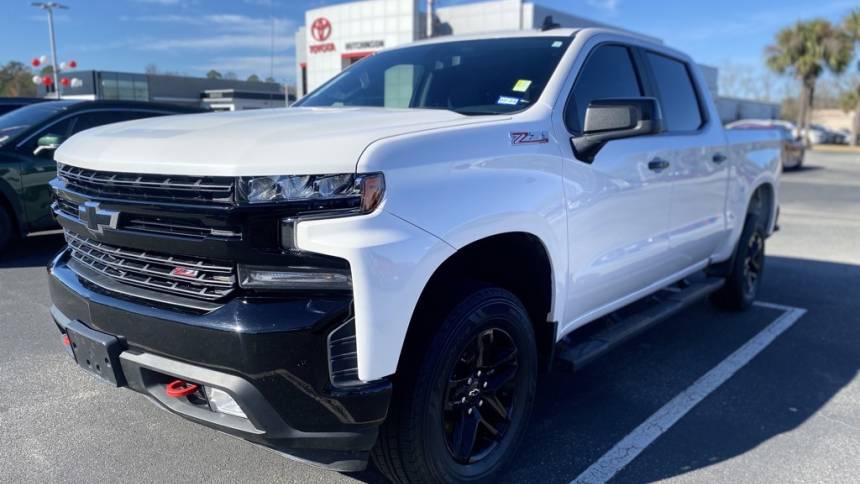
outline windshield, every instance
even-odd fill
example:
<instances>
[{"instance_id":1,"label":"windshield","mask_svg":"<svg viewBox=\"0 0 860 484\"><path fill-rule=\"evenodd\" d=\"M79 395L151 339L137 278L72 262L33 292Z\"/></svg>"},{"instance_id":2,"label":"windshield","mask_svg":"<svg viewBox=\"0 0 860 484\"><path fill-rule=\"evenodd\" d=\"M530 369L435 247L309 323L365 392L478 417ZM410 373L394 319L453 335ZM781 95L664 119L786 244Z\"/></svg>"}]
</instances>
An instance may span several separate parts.
<instances>
[{"instance_id":1,"label":"windshield","mask_svg":"<svg viewBox=\"0 0 860 484\"><path fill-rule=\"evenodd\" d=\"M25 106L0 116L0 147L13 139L19 134L31 127L42 123L67 107L69 103L57 101L59 102L46 102Z\"/></svg>"},{"instance_id":2,"label":"windshield","mask_svg":"<svg viewBox=\"0 0 860 484\"><path fill-rule=\"evenodd\" d=\"M459 41L414 46L379 53L362 60L294 105L305 107L335 107L350 106L400 108L444 109L464 114L502 114L523 110L538 99L570 42L570 37L532 37Z\"/></svg>"}]
</instances>

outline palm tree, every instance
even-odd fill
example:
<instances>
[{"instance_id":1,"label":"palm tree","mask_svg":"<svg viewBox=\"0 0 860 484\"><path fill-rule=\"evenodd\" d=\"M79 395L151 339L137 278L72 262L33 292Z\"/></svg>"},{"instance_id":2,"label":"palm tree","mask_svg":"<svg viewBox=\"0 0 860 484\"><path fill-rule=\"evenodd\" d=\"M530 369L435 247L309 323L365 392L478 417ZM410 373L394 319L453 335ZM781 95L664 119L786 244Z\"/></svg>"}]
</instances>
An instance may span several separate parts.
<instances>
[{"instance_id":1,"label":"palm tree","mask_svg":"<svg viewBox=\"0 0 860 484\"><path fill-rule=\"evenodd\" d=\"M832 25L829 21L818 19L809 21L802 21L777 33L776 44L766 47L767 66L777 73L791 75L801 82L801 93L798 126L805 134L813 103L816 82L826 69L837 74L843 72L851 61L854 54L854 43L851 37L843 30Z\"/></svg>"},{"instance_id":2,"label":"palm tree","mask_svg":"<svg viewBox=\"0 0 860 484\"><path fill-rule=\"evenodd\" d=\"M854 89L849 91L844 94L842 99L843 109L847 112L853 111L851 137L850 144L855 147L858 143L858 135L860 135L860 83ZM855 43L860 41L860 8L849 13L843 21L843 28ZM860 68L860 63L857 67Z\"/></svg>"}]
</instances>

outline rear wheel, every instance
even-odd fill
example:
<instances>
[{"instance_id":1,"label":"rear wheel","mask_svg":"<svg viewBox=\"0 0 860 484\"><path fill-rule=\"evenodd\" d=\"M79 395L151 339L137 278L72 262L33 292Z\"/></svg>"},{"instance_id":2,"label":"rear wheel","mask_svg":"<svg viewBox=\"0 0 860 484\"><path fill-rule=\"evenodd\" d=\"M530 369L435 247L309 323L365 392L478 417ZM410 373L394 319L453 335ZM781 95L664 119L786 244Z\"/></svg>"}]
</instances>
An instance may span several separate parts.
<instances>
[{"instance_id":1,"label":"rear wheel","mask_svg":"<svg viewBox=\"0 0 860 484\"><path fill-rule=\"evenodd\" d=\"M453 307L431 339L425 351L395 383L395 394L391 409L373 453L373 460L379 470L394 482L487 482L513 455L523 436L533 405L537 374L537 358L534 331L522 303L510 292L497 288L482 288L470 292Z\"/></svg>"},{"instance_id":2,"label":"rear wheel","mask_svg":"<svg viewBox=\"0 0 860 484\"><path fill-rule=\"evenodd\" d=\"M744 310L751 306L757 296L764 270L765 262L765 223L766 217L761 193L756 193L750 205L743 230L730 264L730 270L724 286L714 294L712 299L717 305L736 310Z\"/></svg>"}]
</instances>

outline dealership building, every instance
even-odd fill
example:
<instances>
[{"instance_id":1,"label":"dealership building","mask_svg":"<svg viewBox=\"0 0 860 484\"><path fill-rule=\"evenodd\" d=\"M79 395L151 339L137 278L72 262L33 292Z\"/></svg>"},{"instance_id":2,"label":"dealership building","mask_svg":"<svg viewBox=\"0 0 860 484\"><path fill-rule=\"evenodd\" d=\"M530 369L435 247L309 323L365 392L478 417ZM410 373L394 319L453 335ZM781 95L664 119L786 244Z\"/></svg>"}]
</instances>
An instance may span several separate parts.
<instances>
[{"instance_id":1,"label":"dealership building","mask_svg":"<svg viewBox=\"0 0 860 484\"><path fill-rule=\"evenodd\" d=\"M456 35L538 29L549 16L554 24L568 28L606 27L625 30L547 7L525 0L489 0L433 9L432 21L428 23L426 0L364 0L311 9L305 12L305 24L298 29L295 37L296 53L296 94L300 97L318 87L355 62L381 49L411 43L432 36ZM779 116L779 105L739 99L718 98L718 70L710 66L700 65L709 89L714 97L723 122L729 122L741 118L774 118ZM637 32L627 32L658 42L663 41Z\"/></svg>"},{"instance_id":2,"label":"dealership building","mask_svg":"<svg viewBox=\"0 0 860 484\"><path fill-rule=\"evenodd\" d=\"M299 96L311 91L353 63L381 49L409 43L428 37L429 30L424 0L366 0L334 5L308 10L305 15L305 24L296 33L297 66L296 89ZM583 28L607 25L522 0L492 0L433 9L432 36L463 35L484 32L539 29L547 16L551 16L553 21L563 27Z\"/></svg>"},{"instance_id":3,"label":"dealership building","mask_svg":"<svg viewBox=\"0 0 860 484\"><path fill-rule=\"evenodd\" d=\"M113 100L158 102L205 108L222 111L283 107L296 99L292 88L286 87L287 99L282 85L274 82L252 81L245 81L233 79L217 79L161 74L147 74L89 70L64 73L66 77L80 79L78 86L63 87L61 96L66 99L99 100ZM48 98L54 94L46 92L45 86L39 85L39 95Z\"/></svg>"}]
</instances>

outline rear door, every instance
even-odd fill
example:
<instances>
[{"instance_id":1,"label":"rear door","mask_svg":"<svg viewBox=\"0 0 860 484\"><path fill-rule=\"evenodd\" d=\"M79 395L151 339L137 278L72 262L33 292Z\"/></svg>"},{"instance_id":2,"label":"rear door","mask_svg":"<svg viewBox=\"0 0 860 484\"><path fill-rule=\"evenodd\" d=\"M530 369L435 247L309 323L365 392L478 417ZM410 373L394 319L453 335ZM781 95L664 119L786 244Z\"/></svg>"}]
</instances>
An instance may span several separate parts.
<instances>
[{"instance_id":1,"label":"rear door","mask_svg":"<svg viewBox=\"0 0 860 484\"><path fill-rule=\"evenodd\" d=\"M668 170L650 168L651 161L662 155L666 142L658 135L623 139L607 142L591 162L578 159L569 145L564 147L568 158L564 168L569 238L569 274L566 313L567 329L612 310L670 274L667 264L669 242L668 230L672 185ZM603 43L591 49L575 80L565 108L564 121L568 137L580 135L587 105L596 99L642 97L646 92L633 49L623 44Z\"/></svg>"},{"instance_id":2,"label":"rear door","mask_svg":"<svg viewBox=\"0 0 860 484\"><path fill-rule=\"evenodd\" d=\"M670 163L666 173L673 186L669 228L670 267L676 272L706 261L724 239L726 230L725 205L728 176L728 154L725 150L725 136L719 119L710 119L705 95L696 79L694 67L684 60L644 49L641 57L647 65L652 95L660 100L666 132L660 135L668 149L660 155Z\"/></svg>"}]
</instances>

